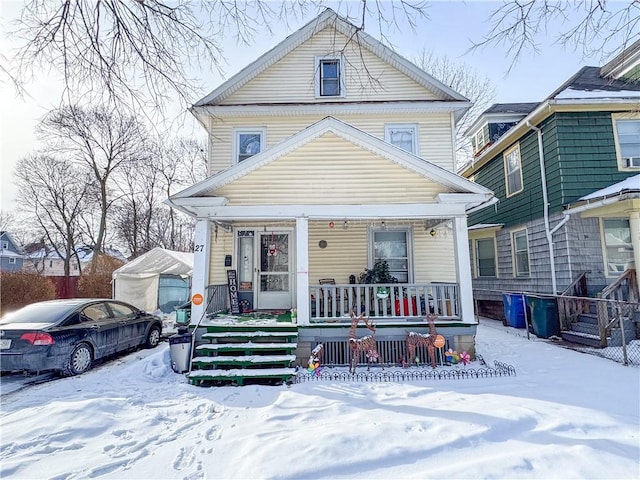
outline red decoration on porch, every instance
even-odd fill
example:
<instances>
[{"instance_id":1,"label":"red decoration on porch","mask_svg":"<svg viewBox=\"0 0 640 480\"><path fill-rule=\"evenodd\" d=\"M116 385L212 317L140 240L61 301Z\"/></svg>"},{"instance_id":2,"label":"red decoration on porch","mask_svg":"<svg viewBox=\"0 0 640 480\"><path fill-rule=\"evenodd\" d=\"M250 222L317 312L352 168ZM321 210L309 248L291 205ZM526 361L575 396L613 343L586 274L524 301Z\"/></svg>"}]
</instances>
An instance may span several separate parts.
<instances>
[{"instance_id":1,"label":"red decoration on porch","mask_svg":"<svg viewBox=\"0 0 640 480\"><path fill-rule=\"evenodd\" d=\"M334 228L335 226L335 224L332 220L331 223L330 221L328 225L329 227L330 228Z\"/></svg>"}]
</instances>

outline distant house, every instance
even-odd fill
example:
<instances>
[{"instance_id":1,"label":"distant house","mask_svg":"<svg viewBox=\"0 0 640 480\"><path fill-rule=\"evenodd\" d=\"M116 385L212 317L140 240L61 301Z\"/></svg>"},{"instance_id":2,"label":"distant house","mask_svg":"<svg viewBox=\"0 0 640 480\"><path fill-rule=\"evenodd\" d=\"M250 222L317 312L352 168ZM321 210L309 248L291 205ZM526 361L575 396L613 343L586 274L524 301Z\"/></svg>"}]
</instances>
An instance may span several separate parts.
<instances>
[{"instance_id":1,"label":"distant house","mask_svg":"<svg viewBox=\"0 0 640 480\"><path fill-rule=\"evenodd\" d=\"M5 272L22 270L24 259L24 252L19 244L8 231L0 231L0 271Z\"/></svg>"},{"instance_id":2,"label":"distant house","mask_svg":"<svg viewBox=\"0 0 640 480\"><path fill-rule=\"evenodd\" d=\"M561 293L582 275L586 278L587 294L592 296L625 276L633 280L626 297L637 298L638 285L634 270L640 263L640 40L603 67L583 67L542 102L535 104L498 104L485 111L466 133L472 138L475 155L473 163L465 168L462 175L494 191L498 200L494 207L473 213L469 219L469 234L475 299L481 311L502 309L501 291L521 291L545 293Z\"/></svg>"},{"instance_id":3,"label":"distant house","mask_svg":"<svg viewBox=\"0 0 640 480\"><path fill-rule=\"evenodd\" d=\"M50 276L59 277L64 276L64 258L60 255L51 247L41 242L26 247L27 252L25 256L25 270L37 272L45 276ZM80 246L76 248L77 257L72 255L69 276L77 276L90 265L94 254L91 246ZM126 257L120 250L109 247L105 249L105 254L124 263L128 262Z\"/></svg>"}]
</instances>

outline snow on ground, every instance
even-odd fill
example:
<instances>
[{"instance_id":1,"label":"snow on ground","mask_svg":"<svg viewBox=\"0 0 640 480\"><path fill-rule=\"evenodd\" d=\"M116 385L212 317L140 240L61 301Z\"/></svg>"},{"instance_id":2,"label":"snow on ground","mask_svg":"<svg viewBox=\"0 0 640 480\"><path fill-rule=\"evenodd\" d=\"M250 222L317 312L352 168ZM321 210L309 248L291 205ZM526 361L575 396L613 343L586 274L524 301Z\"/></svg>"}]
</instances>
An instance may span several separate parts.
<instances>
[{"instance_id":1,"label":"snow on ground","mask_svg":"<svg viewBox=\"0 0 640 480\"><path fill-rule=\"evenodd\" d=\"M494 359L516 366L517 376L478 379L423 381L403 383L310 382L289 386L193 387L171 369L167 342L152 350L139 351L104 364L79 377L65 378L12 391L8 387L8 377L1 377L0 470L1 478L66 480L92 478L121 479L205 479L436 478L486 478L640 479L640 370L563 348L541 340L528 341L521 333L491 321L482 321L478 329L477 350L491 366Z\"/></svg>"}]
</instances>

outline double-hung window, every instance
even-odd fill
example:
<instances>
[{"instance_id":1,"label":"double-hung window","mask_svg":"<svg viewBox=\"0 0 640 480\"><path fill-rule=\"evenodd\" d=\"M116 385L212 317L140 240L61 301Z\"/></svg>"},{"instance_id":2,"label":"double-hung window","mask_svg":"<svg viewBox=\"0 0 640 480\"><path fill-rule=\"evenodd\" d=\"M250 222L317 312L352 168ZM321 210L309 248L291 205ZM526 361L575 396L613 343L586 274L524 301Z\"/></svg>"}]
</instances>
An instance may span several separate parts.
<instances>
[{"instance_id":1,"label":"double-hung window","mask_svg":"<svg viewBox=\"0 0 640 480\"><path fill-rule=\"evenodd\" d=\"M620 164L623 169L640 169L640 118L626 118L614 117L616 147Z\"/></svg>"},{"instance_id":2,"label":"double-hung window","mask_svg":"<svg viewBox=\"0 0 640 480\"><path fill-rule=\"evenodd\" d=\"M477 276L480 277L496 277L496 260L495 243L494 238L475 239L476 268Z\"/></svg>"},{"instance_id":3,"label":"double-hung window","mask_svg":"<svg viewBox=\"0 0 640 480\"><path fill-rule=\"evenodd\" d=\"M630 223L628 219L603 219L603 240L605 252L605 258L607 275L614 276L619 275L629 268L634 268L634 259L632 242L631 237Z\"/></svg>"},{"instance_id":4,"label":"double-hung window","mask_svg":"<svg viewBox=\"0 0 640 480\"><path fill-rule=\"evenodd\" d=\"M523 190L522 169L520 150L519 144L516 145L504 152L505 185L506 191L506 196L509 197Z\"/></svg>"},{"instance_id":5,"label":"double-hung window","mask_svg":"<svg viewBox=\"0 0 640 480\"><path fill-rule=\"evenodd\" d=\"M385 125L385 140L393 145L414 154L418 155L417 140L418 135L417 132L417 125L413 124L394 124L392 125Z\"/></svg>"},{"instance_id":6,"label":"double-hung window","mask_svg":"<svg viewBox=\"0 0 640 480\"><path fill-rule=\"evenodd\" d=\"M316 97L345 97L344 76L344 63L341 56L333 57L316 57Z\"/></svg>"},{"instance_id":7,"label":"double-hung window","mask_svg":"<svg viewBox=\"0 0 640 480\"><path fill-rule=\"evenodd\" d=\"M236 129L234 133L234 149L233 153L234 163L239 163L262 151L265 146L266 129L262 128L244 128L242 129Z\"/></svg>"},{"instance_id":8,"label":"double-hung window","mask_svg":"<svg viewBox=\"0 0 640 480\"><path fill-rule=\"evenodd\" d=\"M409 229L395 229L391 230L372 230L373 253L372 264L374 266L377 260L385 260L389 267L389 273L401 283L408 283L410 280L410 248L411 242Z\"/></svg>"},{"instance_id":9,"label":"double-hung window","mask_svg":"<svg viewBox=\"0 0 640 480\"><path fill-rule=\"evenodd\" d=\"M9 257L8 263L11 264L16 264L17 262L16 263L16 258L14 257Z\"/></svg>"},{"instance_id":10,"label":"double-hung window","mask_svg":"<svg viewBox=\"0 0 640 480\"><path fill-rule=\"evenodd\" d=\"M514 273L516 277L528 277L530 274L528 241L526 228L525 230L514 231L512 234L513 262L514 266Z\"/></svg>"}]
</instances>

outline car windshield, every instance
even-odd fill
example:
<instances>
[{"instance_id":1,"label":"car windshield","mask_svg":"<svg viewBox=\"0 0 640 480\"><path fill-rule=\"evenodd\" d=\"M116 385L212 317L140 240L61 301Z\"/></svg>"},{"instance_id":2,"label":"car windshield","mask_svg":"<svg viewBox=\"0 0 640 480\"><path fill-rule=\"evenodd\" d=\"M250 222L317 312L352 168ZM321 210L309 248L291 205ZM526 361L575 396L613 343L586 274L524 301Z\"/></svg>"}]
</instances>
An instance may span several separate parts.
<instances>
[{"instance_id":1,"label":"car windshield","mask_svg":"<svg viewBox=\"0 0 640 480\"><path fill-rule=\"evenodd\" d=\"M36 303L26 306L14 312L9 313L2 317L0 321L0 325L14 323L54 323L63 318L77 307L77 304L61 303Z\"/></svg>"}]
</instances>

